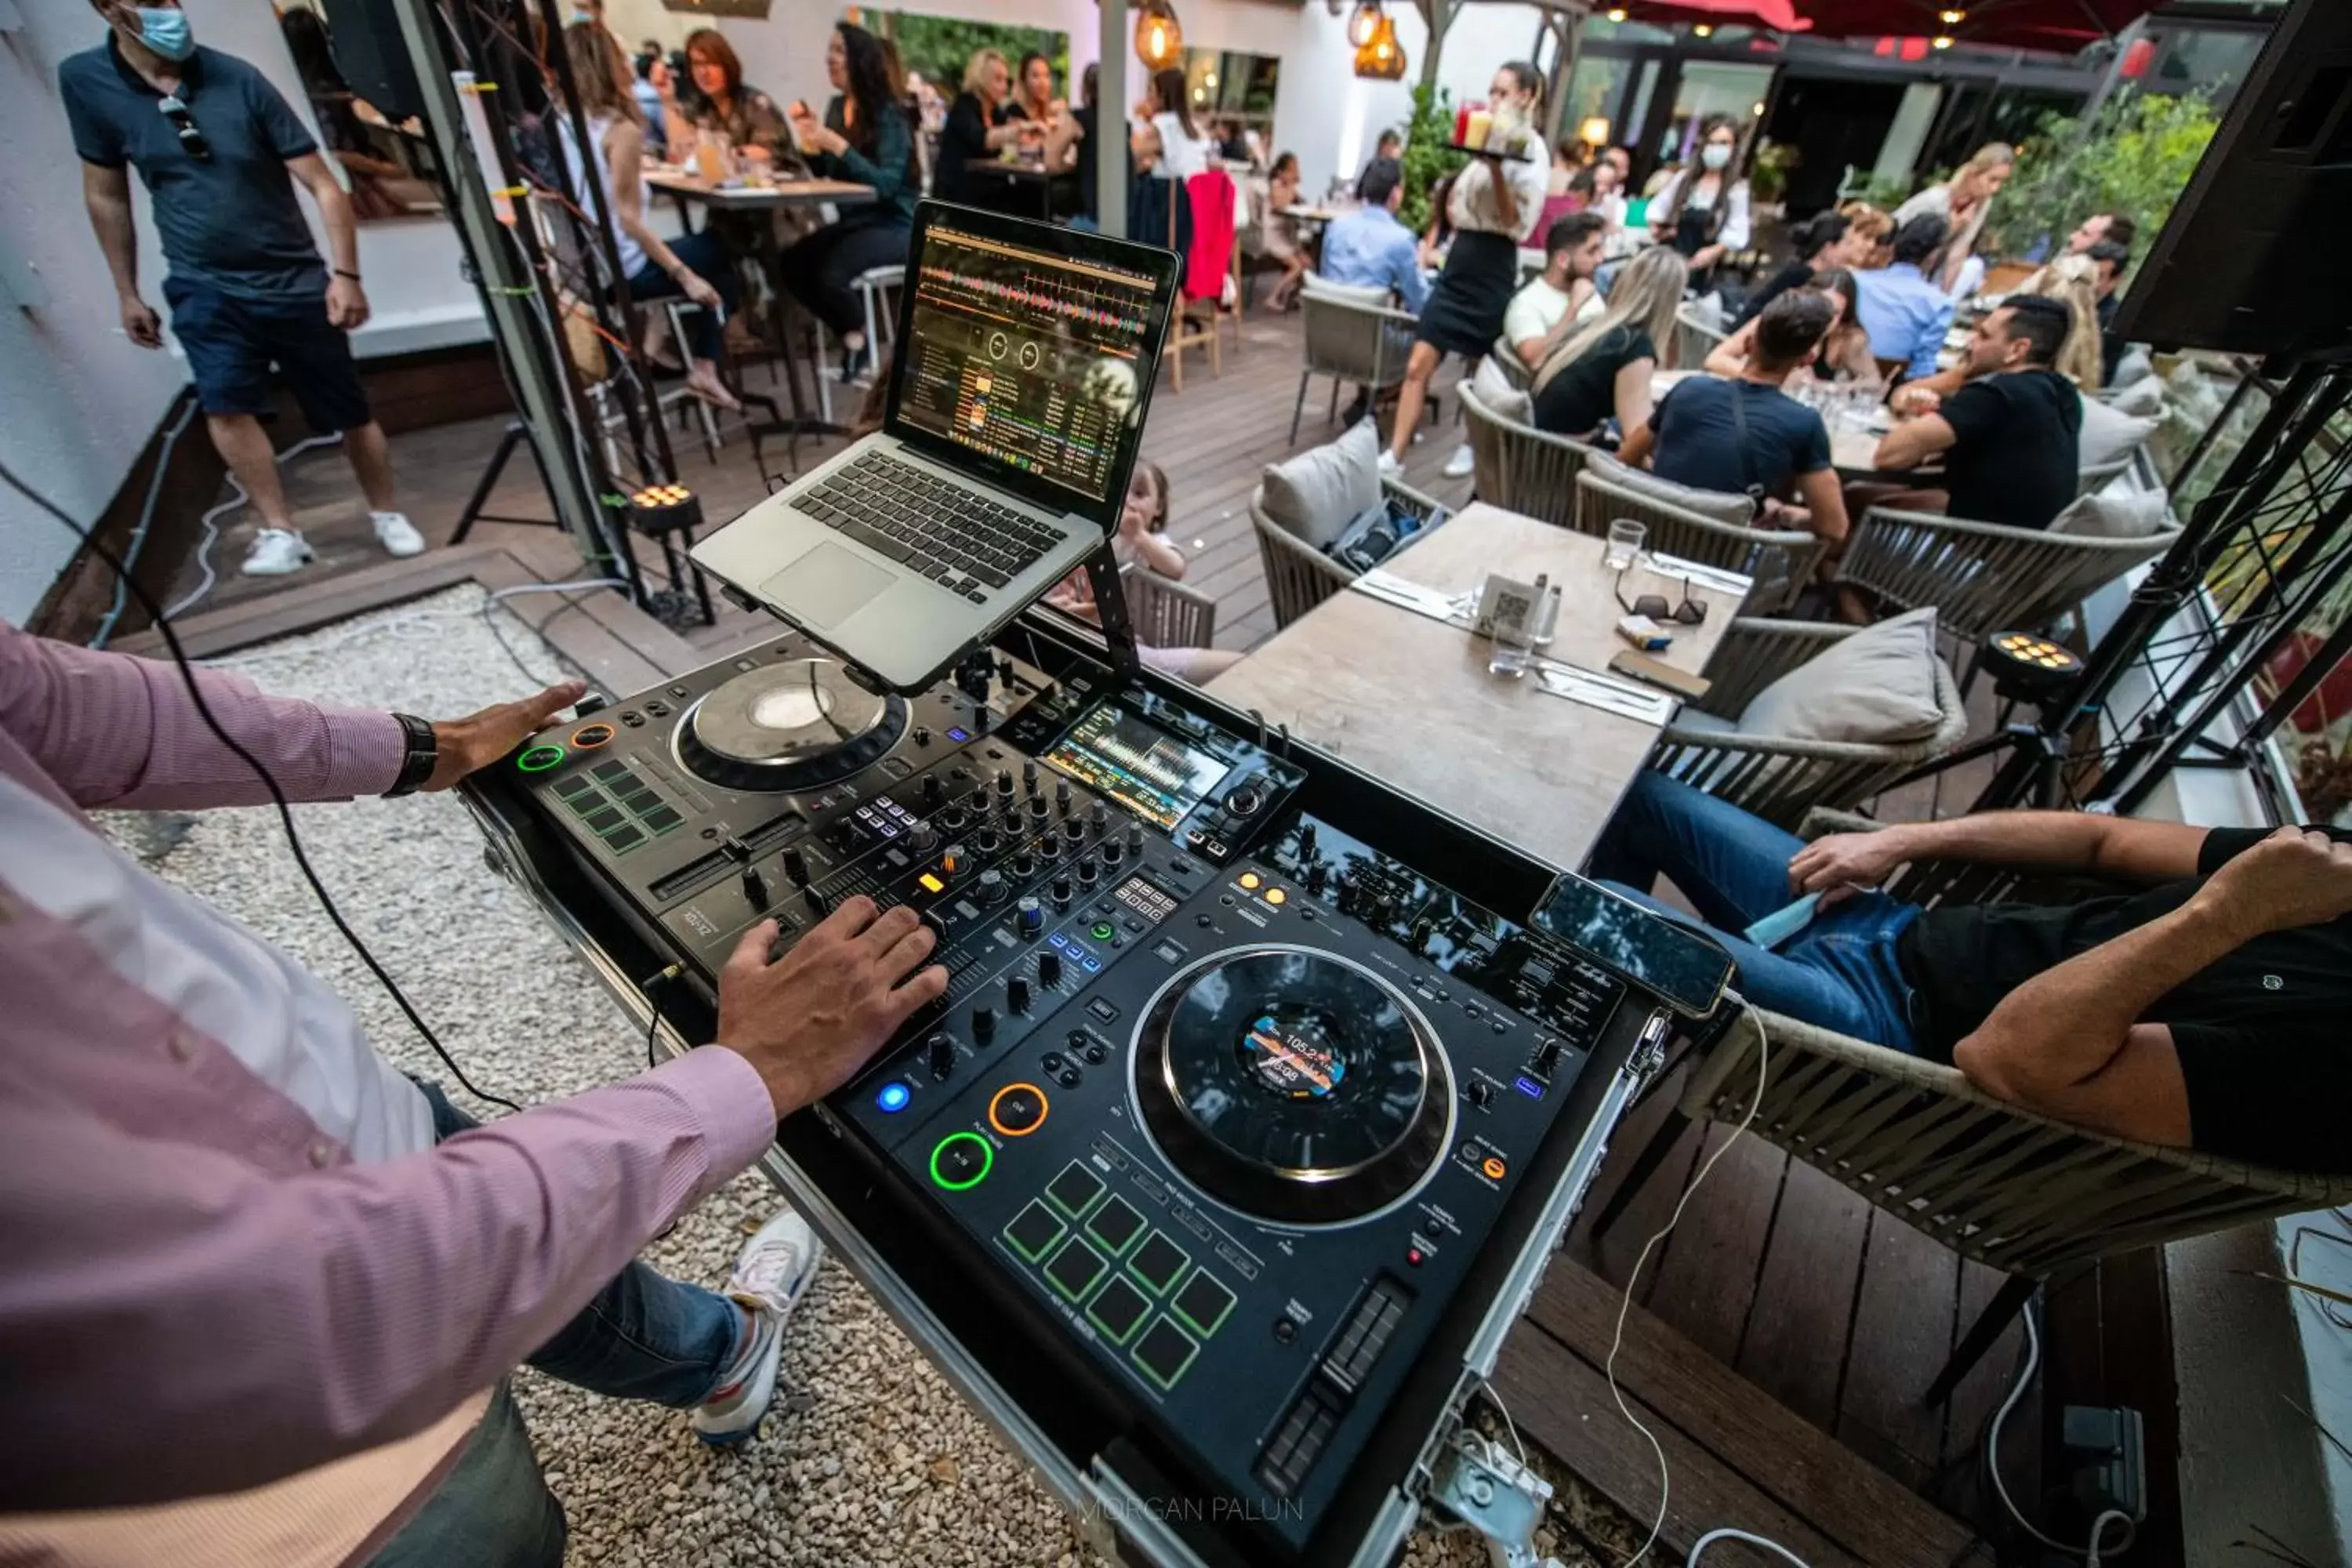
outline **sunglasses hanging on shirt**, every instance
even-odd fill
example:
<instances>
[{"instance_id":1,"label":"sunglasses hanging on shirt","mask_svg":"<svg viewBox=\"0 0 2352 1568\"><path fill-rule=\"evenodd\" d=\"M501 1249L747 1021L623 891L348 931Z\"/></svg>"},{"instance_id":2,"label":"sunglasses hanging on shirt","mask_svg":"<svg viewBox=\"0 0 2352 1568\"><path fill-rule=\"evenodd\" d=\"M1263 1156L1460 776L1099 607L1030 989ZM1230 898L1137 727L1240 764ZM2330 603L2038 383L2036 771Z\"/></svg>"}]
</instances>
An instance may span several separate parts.
<instances>
[{"instance_id":1,"label":"sunglasses hanging on shirt","mask_svg":"<svg viewBox=\"0 0 2352 1568\"><path fill-rule=\"evenodd\" d=\"M161 98L158 107L176 132L184 151L197 162L210 162L212 152L201 131L197 126L187 105L174 94Z\"/></svg>"}]
</instances>

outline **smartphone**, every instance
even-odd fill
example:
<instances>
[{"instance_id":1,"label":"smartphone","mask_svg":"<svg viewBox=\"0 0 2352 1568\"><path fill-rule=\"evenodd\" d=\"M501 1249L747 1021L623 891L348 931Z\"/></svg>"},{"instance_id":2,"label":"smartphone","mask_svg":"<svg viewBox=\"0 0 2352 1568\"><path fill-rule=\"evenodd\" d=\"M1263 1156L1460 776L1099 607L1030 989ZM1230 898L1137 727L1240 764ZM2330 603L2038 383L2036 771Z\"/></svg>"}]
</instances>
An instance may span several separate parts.
<instances>
[{"instance_id":1,"label":"smartphone","mask_svg":"<svg viewBox=\"0 0 2352 1568\"><path fill-rule=\"evenodd\" d=\"M1528 923L1664 997L1677 1012L1696 1020L1712 1016L1733 978L1734 963L1727 952L1705 932L1625 899L1584 878L1570 874L1556 879Z\"/></svg>"},{"instance_id":2,"label":"smartphone","mask_svg":"<svg viewBox=\"0 0 2352 1568\"><path fill-rule=\"evenodd\" d=\"M1608 662L1609 669L1670 691L1689 700L1702 700L1711 688L1711 682L1706 679L1683 670L1648 654L1628 647L1616 652Z\"/></svg>"}]
</instances>

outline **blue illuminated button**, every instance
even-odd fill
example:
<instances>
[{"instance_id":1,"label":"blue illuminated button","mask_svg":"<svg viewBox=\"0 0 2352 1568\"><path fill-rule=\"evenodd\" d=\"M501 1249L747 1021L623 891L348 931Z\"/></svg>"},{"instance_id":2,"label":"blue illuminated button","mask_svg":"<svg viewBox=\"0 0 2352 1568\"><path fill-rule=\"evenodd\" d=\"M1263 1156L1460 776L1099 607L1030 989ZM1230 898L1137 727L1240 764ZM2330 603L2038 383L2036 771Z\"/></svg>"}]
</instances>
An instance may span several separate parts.
<instances>
[{"instance_id":1,"label":"blue illuminated button","mask_svg":"<svg viewBox=\"0 0 2352 1568\"><path fill-rule=\"evenodd\" d=\"M1087 955L1083 958L1083 965L1088 973L1099 972L1103 965L1099 959L1091 955Z\"/></svg>"},{"instance_id":2,"label":"blue illuminated button","mask_svg":"<svg viewBox=\"0 0 2352 1568\"><path fill-rule=\"evenodd\" d=\"M1048 938L1049 943L1054 947L1058 949L1067 947L1068 939L1064 932L1055 931Z\"/></svg>"},{"instance_id":3,"label":"blue illuminated button","mask_svg":"<svg viewBox=\"0 0 2352 1568\"><path fill-rule=\"evenodd\" d=\"M884 1085L877 1096L876 1102L881 1111L894 1114L904 1110L909 1102L910 1091L903 1082L893 1081Z\"/></svg>"}]
</instances>

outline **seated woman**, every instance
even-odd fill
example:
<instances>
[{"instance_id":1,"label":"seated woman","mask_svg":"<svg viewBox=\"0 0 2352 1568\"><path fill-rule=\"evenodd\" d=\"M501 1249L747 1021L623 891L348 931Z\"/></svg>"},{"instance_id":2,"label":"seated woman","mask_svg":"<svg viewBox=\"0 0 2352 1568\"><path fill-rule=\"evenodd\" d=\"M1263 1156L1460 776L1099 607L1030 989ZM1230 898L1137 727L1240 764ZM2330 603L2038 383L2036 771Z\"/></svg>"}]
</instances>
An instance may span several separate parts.
<instances>
[{"instance_id":1,"label":"seated woman","mask_svg":"<svg viewBox=\"0 0 2352 1568\"><path fill-rule=\"evenodd\" d=\"M1298 203L1300 193L1300 166L1295 153L1285 152L1276 157L1267 181L1261 227L1264 254L1281 262L1285 272L1270 294L1270 306L1277 311L1296 308L1297 293L1308 268L1308 258L1297 234L1296 221L1284 211Z\"/></svg>"},{"instance_id":2,"label":"seated woman","mask_svg":"<svg viewBox=\"0 0 2352 1568\"><path fill-rule=\"evenodd\" d=\"M1208 170L1216 145L1198 129L1190 110L1184 72L1171 68L1154 73L1148 82L1140 110L1144 121L1135 132L1131 145L1139 167L1153 176L1182 183Z\"/></svg>"},{"instance_id":3,"label":"seated woman","mask_svg":"<svg viewBox=\"0 0 2352 1568\"><path fill-rule=\"evenodd\" d=\"M1659 477L1694 489L1748 496L1757 502L1758 521L1768 526L1806 529L1832 543L1844 539L1849 524L1824 424L1819 413L1785 395L1781 384L1816 353L1830 323L1833 307L1823 294L1805 289L1777 300L1756 322L1754 352L1736 378L1700 375L1680 383L1661 399L1649 423L1628 433L1620 454L1627 464L1649 466ZM1792 491L1802 499L1803 512L1783 504Z\"/></svg>"},{"instance_id":4,"label":"seated woman","mask_svg":"<svg viewBox=\"0 0 2352 1568\"><path fill-rule=\"evenodd\" d=\"M1181 582L1188 565L1181 549L1164 537L1171 509L1170 484L1160 466L1146 458L1136 461L1113 548L1122 565ZM1229 668L1244 656L1235 649L1162 648L1139 644L1138 655L1146 666L1200 686ZM1048 592L1047 602L1082 619L1098 621L1090 577L1082 567Z\"/></svg>"},{"instance_id":5,"label":"seated woman","mask_svg":"<svg viewBox=\"0 0 2352 1568\"><path fill-rule=\"evenodd\" d=\"M1011 73L1003 55L991 47L974 51L967 66L961 91L951 105L939 136L933 193L944 201L970 202L969 165L993 157L1003 149L1043 132L1032 122L1010 119L1005 109L1011 89Z\"/></svg>"},{"instance_id":6,"label":"seated woman","mask_svg":"<svg viewBox=\"0 0 2352 1568\"><path fill-rule=\"evenodd\" d=\"M1622 432L1645 425L1651 411L1651 378L1663 356L1658 342L1673 345L1676 313L1689 273L1682 255L1668 247L1654 247L1641 253L1620 272L1602 314L1574 328L1535 371L1533 415L1537 429L1590 441L1612 416Z\"/></svg>"},{"instance_id":7,"label":"seated woman","mask_svg":"<svg viewBox=\"0 0 2352 1568\"><path fill-rule=\"evenodd\" d=\"M1843 213L1822 212L1791 232L1790 238L1796 256L1749 298L1733 325L1743 326L1756 318L1771 301L1784 292L1816 282L1823 272L1849 269L1863 265L1875 250L1875 239L1869 232L1860 231Z\"/></svg>"},{"instance_id":8,"label":"seated woman","mask_svg":"<svg viewBox=\"0 0 2352 1568\"><path fill-rule=\"evenodd\" d=\"M880 41L861 26L845 22L836 25L827 54L827 72L835 90L821 125L801 107L793 129L818 174L869 186L877 193L874 202L843 205L836 222L811 232L780 257L781 285L834 331L845 348L844 381L856 378L868 356L862 304L851 285L866 270L905 261L919 184L911 126L893 89Z\"/></svg>"},{"instance_id":9,"label":"seated woman","mask_svg":"<svg viewBox=\"0 0 2352 1568\"><path fill-rule=\"evenodd\" d=\"M1790 376L1790 384L1840 382L1868 389L1880 389L1884 384L1865 333L1853 319L1852 305L1854 285L1851 274L1840 268L1819 273L1799 290L1819 293L1832 302L1834 313L1814 357ZM1753 352L1757 322L1752 319L1715 347L1706 357L1703 367L1713 375L1735 379L1743 373Z\"/></svg>"},{"instance_id":10,"label":"seated woman","mask_svg":"<svg viewBox=\"0 0 2352 1568\"><path fill-rule=\"evenodd\" d=\"M740 410L741 403L720 379L717 363L723 329L722 312L732 313L739 292L729 253L719 237L707 229L666 243L646 220L649 194L640 173L646 136L635 98L618 86L614 68L620 53L608 30L593 22L579 22L564 29L563 42L582 117L587 122L590 146L579 146L569 113L553 116L572 184L584 192L592 176L600 185L614 225L609 236L632 301L683 297L704 308L694 317L687 384L695 396L725 409Z\"/></svg>"},{"instance_id":11,"label":"seated woman","mask_svg":"<svg viewBox=\"0 0 2352 1568\"><path fill-rule=\"evenodd\" d=\"M752 163L772 162L789 155L790 131L784 115L765 93L745 85L740 59L723 34L706 26L688 35L685 48L693 96L681 106L673 99L665 101L666 141L670 155L683 161L695 146L698 132L724 136L730 147Z\"/></svg>"}]
</instances>

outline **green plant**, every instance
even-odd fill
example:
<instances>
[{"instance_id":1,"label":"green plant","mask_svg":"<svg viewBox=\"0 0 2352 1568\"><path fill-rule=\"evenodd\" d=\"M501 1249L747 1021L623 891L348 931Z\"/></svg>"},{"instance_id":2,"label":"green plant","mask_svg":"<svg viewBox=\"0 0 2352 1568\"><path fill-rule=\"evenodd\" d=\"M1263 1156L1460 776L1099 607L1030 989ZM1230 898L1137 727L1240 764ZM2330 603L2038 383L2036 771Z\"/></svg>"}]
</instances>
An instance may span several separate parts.
<instances>
[{"instance_id":1,"label":"green plant","mask_svg":"<svg viewBox=\"0 0 2352 1568\"><path fill-rule=\"evenodd\" d=\"M1404 195L1399 213L1400 221L1416 235L1425 232L1433 216L1432 194L1438 182L1466 164L1467 155L1452 151L1454 114L1450 95L1444 88L1423 82L1412 89L1412 111L1405 130L1405 143L1401 161Z\"/></svg>"},{"instance_id":2,"label":"green plant","mask_svg":"<svg viewBox=\"0 0 2352 1568\"><path fill-rule=\"evenodd\" d=\"M1853 193L1853 198L1864 202L1890 215L1913 194L1913 185L1906 180L1881 176L1874 172L1864 175L1858 189Z\"/></svg>"},{"instance_id":3,"label":"green plant","mask_svg":"<svg viewBox=\"0 0 2352 1568\"><path fill-rule=\"evenodd\" d=\"M2043 116L2032 137L2020 147L2017 167L1990 210L1990 249L2004 256L2028 258L2054 249L2082 219L2100 212L2124 212L2136 219L2142 236L2151 237L2160 230L2219 126L2211 104L2193 94L2168 97L2125 89L2087 117Z\"/></svg>"},{"instance_id":4,"label":"green plant","mask_svg":"<svg viewBox=\"0 0 2352 1568\"><path fill-rule=\"evenodd\" d=\"M1750 162L1748 176L1752 197L1758 202L1766 204L1778 203L1785 193L1789 174L1801 163L1801 150L1790 145L1767 142L1759 146Z\"/></svg>"},{"instance_id":5,"label":"green plant","mask_svg":"<svg viewBox=\"0 0 2352 1568\"><path fill-rule=\"evenodd\" d=\"M1032 50L1045 54L1053 63L1058 90L1075 103L1077 95L1070 79L1067 35L1046 29L903 11L869 13L868 26L897 44L904 68L920 74L950 99L960 90L971 55L985 46L999 49L1016 71L1021 58Z\"/></svg>"}]
</instances>

